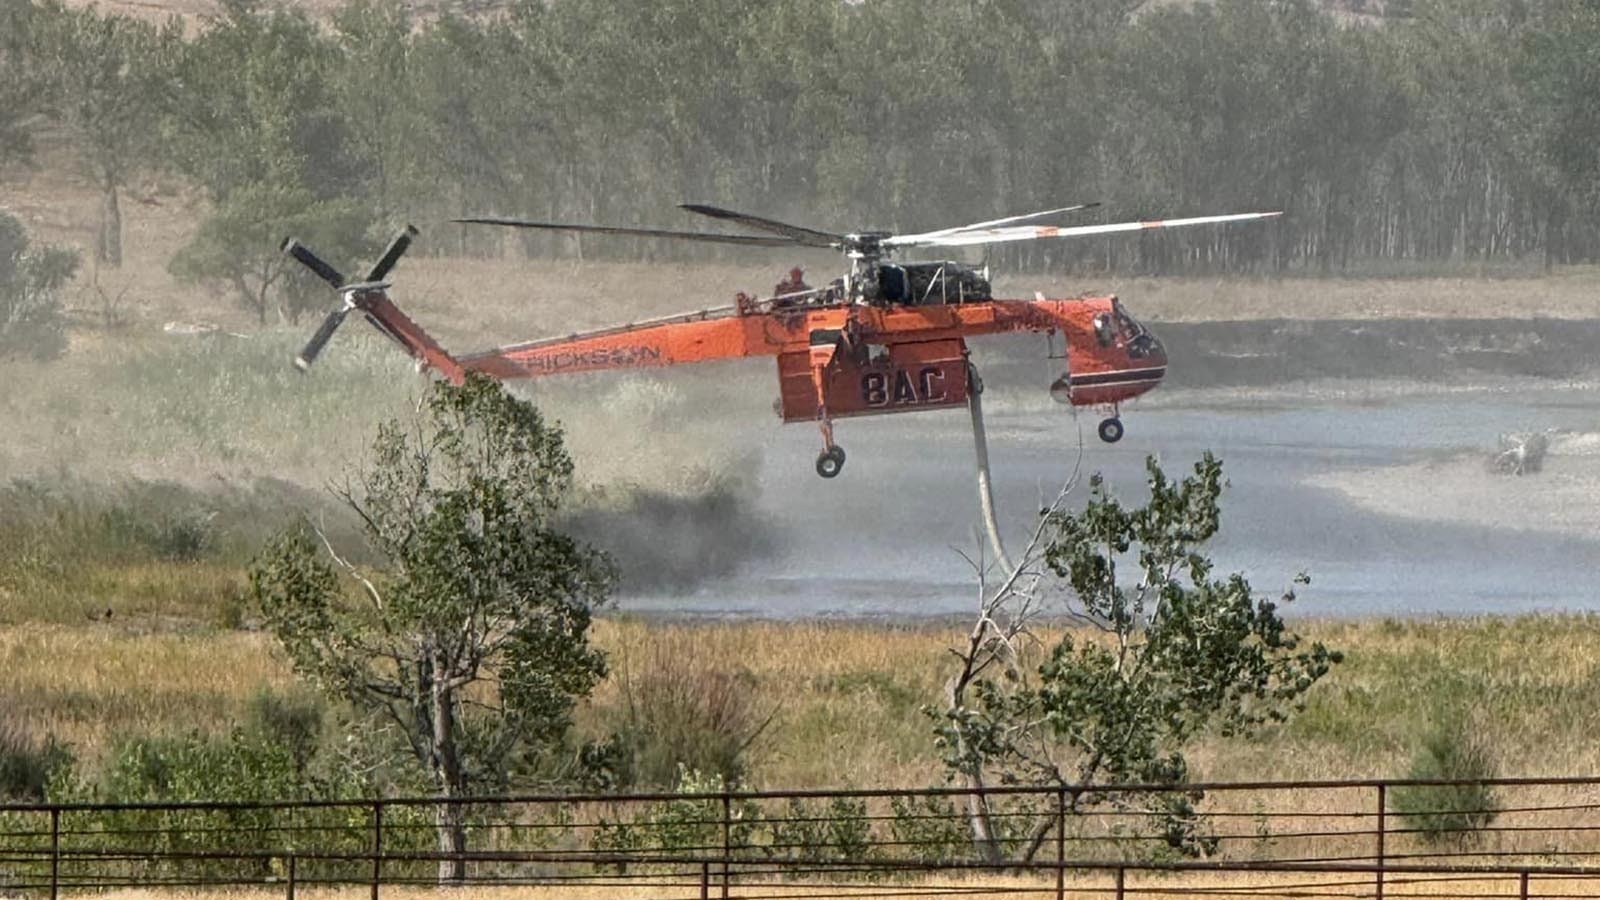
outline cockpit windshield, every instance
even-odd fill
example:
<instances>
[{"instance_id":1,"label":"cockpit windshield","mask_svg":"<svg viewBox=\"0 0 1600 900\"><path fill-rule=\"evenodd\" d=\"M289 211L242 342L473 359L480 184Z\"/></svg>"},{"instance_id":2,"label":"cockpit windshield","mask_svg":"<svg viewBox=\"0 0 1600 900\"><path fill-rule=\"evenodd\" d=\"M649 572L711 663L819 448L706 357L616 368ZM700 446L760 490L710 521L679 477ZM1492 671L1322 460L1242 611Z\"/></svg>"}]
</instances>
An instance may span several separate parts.
<instances>
[{"instance_id":1,"label":"cockpit windshield","mask_svg":"<svg viewBox=\"0 0 1600 900\"><path fill-rule=\"evenodd\" d=\"M1113 318L1119 338L1131 358L1142 358L1147 357L1160 350L1160 343L1153 335L1123 309L1119 301L1113 303Z\"/></svg>"},{"instance_id":2,"label":"cockpit windshield","mask_svg":"<svg viewBox=\"0 0 1600 900\"><path fill-rule=\"evenodd\" d=\"M1113 314L1117 329L1121 338L1125 341L1132 341L1136 338L1146 334L1146 330L1122 308L1119 301L1113 304Z\"/></svg>"}]
</instances>

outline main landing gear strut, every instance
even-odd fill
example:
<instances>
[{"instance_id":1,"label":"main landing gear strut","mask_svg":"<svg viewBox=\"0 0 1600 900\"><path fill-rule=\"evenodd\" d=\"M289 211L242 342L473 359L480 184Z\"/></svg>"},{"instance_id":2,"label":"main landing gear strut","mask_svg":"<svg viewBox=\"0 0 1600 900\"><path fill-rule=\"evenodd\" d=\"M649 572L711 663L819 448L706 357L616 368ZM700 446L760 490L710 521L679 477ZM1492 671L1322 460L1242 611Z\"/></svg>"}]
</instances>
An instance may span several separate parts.
<instances>
[{"instance_id":1,"label":"main landing gear strut","mask_svg":"<svg viewBox=\"0 0 1600 900\"><path fill-rule=\"evenodd\" d=\"M822 403L822 417L819 423L823 440L824 449L819 455L816 462L816 471L821 477L830 479L839 475L842 470L846 457L845 451L834 443L832 420L828 415L825 403ZM820 385L820 373L818 373L819 389L819 398L824 397Z\"/></svg>"},{"instance_id":2,"label":"main landing gear strut","mask_svg":"<svg viewBox=\"0 0 1600 900\"><path fill-rule=\"evenodd\" d=\"M824 340L818 341L819 334L814 333L810 356L812 380L816 394L819 413L819 424L824 447L816 462L816 471L821 477L830 479L840 475L846 458L844 450L835 444L831 417L828 404L826 371L843 339L837 337L830 343L825 335L820 335Z\"/></svg>"}]
</instances>

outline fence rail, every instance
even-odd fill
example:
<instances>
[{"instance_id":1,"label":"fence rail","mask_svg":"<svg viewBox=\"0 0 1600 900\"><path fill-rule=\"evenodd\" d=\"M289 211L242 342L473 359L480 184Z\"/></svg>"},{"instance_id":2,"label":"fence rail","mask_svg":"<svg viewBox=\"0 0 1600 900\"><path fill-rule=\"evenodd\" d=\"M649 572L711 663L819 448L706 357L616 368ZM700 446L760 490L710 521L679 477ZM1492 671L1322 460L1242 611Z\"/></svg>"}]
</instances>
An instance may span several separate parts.
<instances>
[{"instance_id":1,"label":"fence rail","mask_svg":"<svg viewBox=\"0 0 1600 900\"><path fill-rule=\"evenodd\" d=\"M604 888L608 895L644 898L882 897L972 894L1065 897L1448 897L1600 898L1600 777L1472 781L1315 781L1029 788L551 795L322 801L0 805L0 894L58 898L62 893L123 887L281 889L290 900L303 888L365 888L377 900L385 887L438 885L442 879L480 885ZM458 841L439 823L460 822Z\"/></svg>"}]
</instances>

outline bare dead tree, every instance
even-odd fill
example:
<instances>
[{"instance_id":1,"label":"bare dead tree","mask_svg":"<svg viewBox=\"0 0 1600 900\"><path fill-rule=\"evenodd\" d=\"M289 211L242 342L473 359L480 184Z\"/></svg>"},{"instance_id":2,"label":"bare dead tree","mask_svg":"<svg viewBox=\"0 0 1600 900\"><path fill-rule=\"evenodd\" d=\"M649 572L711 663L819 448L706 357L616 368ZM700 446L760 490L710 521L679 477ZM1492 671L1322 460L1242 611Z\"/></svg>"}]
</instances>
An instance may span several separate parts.
<instances>
[{"instance_id":1,"label":"bare dead tree","mask_svg":"<svg viewBox=\"0 0 1600 900\"><path fill-rule=\"evenodd\" d=\"M1073 469L1050 501L1042 503L1038 521L1019 556L1009 556L1000 544L997 518L989 491L987 457L982 438L981 412L974 408L974 426L979 448L979 486L985 530L999 562L986 562L981 550L977 558L964 556L975 571L978 585L978 611L964 644L950 650L957 660L957 670L946 684L945 707L941 715L941 739L948 758L971 792L967 799L968 817L975 846L988 862L999 862L1002 855L987 799L984 760L999 747L1012 745L1037 729L1024 721L1010 724L1014 734L996 735L989 720L975 711L975 691L991 691L996 683L1026 686L1028 679L1026 668L1018 663L1028 648L1041 645L1032 627L1044 604L1046 533L1053 514L1062 510L1079 483L1083 451L1081 436ZM1000 682L983 678L995 670L1003 675Z\"/></svg>"},{"instance_id":2,"label":"bare dead tree","mask_svg":"<svg viewBox=\"0 0 1600 900\"><path fill-rule=\"evenodd\" d=\"M89 287L93 294L92 301L94 314L99 317L102 327L108 330L119 328L127 324L128 318L125 302L133 284L131 279L124 279L120 288L110 289L103 285L100 280L101 270L98 264L91 269Z\"/></svg>"}]
</instances>

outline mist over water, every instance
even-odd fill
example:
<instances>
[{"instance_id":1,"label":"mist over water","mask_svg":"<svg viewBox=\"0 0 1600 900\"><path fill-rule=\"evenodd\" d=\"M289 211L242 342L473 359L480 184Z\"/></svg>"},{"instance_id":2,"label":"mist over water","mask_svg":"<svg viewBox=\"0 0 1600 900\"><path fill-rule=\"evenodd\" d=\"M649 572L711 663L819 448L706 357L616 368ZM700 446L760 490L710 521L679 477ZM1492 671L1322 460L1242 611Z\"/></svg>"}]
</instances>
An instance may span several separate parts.
<instances>
[{"instance_id":1,"label":"mist over water","mask_svg":"<svg viewBox=\"0 0 1600 900\"><path fill-rule=\"evenodd\" d=\"M706 579L722 578L771 558L777 548L777 523L759 504L760 456L752 452L716 468L695 470L694 483L677 492L627 483L592 489L563 524L571 534L608 552L618 567L619 589L625 593L691 590Z\"/></svg>"}]
</instances>

